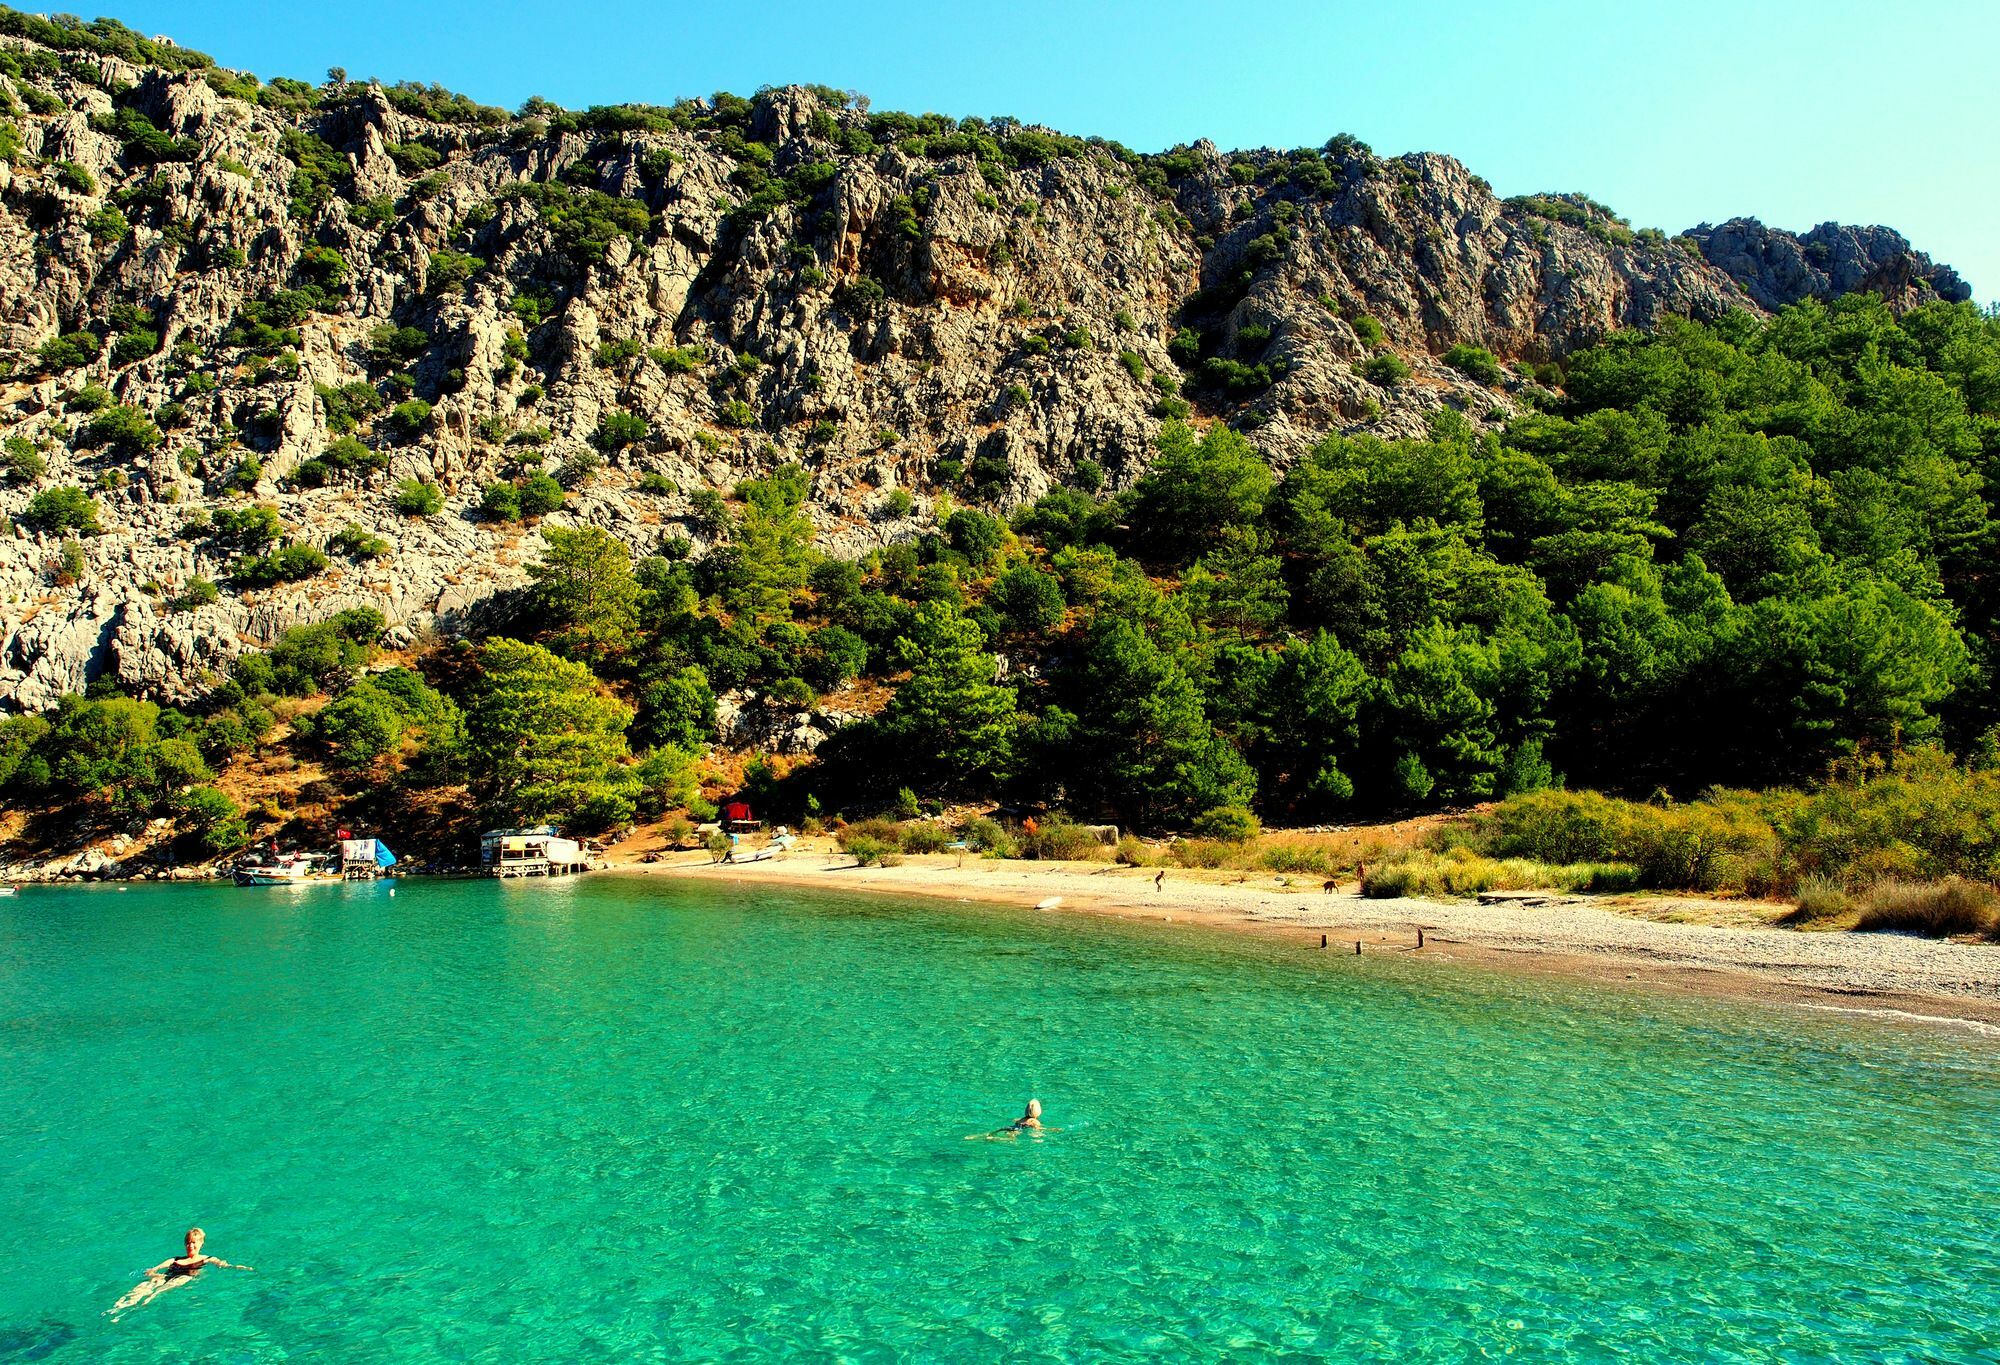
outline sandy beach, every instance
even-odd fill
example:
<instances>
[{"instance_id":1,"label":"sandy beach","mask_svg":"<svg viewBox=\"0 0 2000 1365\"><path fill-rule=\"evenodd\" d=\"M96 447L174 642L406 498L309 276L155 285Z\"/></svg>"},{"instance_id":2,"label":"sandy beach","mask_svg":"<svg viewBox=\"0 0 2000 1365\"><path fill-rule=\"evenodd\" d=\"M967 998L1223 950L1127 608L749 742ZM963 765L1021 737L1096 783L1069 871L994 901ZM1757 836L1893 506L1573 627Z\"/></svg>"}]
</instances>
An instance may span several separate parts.
<instances>
[{"instance_id":1,"label":"sandy beach","mask_svg":"<svg viewBox=\"0 0 2000 1365\"><path fill-rule=\"evenodd\" d=\"M1352 883L1329 891L1310 879L1169 869L1156 889L1158 870L1092 862L1033 862L941 855L908 857L900 866L860 868L836 850L805 848L761 862L717 865L704 854L665 854L653 863L618 860L613 870L634 875L793 886L1032 907L1058 900L1049 910L1197 924L1278 937L1308 951L1338 953L1396 952L1712 994L1742 995L1817 1007L1968 1021L2000 1031L2000 946L1942 942L1898 935L1797 931L1752 925L1682 922L1673 897L1605 902L1553 894L1493 903L1361 898ZM1690 912L1713 919L1713 904L1687 903Z\"/></svg>"}]
</instances>

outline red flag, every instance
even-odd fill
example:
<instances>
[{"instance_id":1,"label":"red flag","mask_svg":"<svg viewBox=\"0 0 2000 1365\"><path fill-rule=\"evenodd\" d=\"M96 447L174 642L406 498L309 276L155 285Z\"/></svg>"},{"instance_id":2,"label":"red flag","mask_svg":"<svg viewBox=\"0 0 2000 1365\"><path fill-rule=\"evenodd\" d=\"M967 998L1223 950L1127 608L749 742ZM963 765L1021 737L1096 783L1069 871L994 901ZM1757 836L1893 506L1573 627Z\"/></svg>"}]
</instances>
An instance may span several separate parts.
<instances>
[{"instance_id":1,"label":"red flag","mask_svg":"<svg viewBox=\"0 0 2000 1365\"><path fill-rule=\"evenodd\" d=\"M342 840L348 840L353 837L348 829L344 828L339 828L337 837Z\"/></svg>"}]
</instances>

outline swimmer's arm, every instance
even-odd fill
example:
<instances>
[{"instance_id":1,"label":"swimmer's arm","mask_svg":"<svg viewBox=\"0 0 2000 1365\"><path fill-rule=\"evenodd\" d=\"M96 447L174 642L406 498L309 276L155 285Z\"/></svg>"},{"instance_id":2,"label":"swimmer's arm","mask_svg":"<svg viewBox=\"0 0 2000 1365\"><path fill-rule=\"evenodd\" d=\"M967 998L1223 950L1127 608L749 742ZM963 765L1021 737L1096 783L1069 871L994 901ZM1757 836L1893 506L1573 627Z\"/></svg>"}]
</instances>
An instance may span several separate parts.
<instances>
[{"instance_id":1,"label":"swimmer's arm","mask_svg":"<svg viewBox=\"0 0 2000 1365\"><path fill-rule=\"evenodd\" d=\"M143 1273L149 1278L163 1276L165 1272L174 1262L174 1258L170 1258L147 1270Z\"/></svg>"},{"instance_id":2,"label":"swimmer's arm","mask_svg":"<svg viewBox=\"0 0 2000 1365\"><path fill-rule=\"evenodd\" d=\"M217 1257L206 1257L207 1263L219 1267L252 1270L251 1266L231 1263Z\"/></svg>"}]
</instances>

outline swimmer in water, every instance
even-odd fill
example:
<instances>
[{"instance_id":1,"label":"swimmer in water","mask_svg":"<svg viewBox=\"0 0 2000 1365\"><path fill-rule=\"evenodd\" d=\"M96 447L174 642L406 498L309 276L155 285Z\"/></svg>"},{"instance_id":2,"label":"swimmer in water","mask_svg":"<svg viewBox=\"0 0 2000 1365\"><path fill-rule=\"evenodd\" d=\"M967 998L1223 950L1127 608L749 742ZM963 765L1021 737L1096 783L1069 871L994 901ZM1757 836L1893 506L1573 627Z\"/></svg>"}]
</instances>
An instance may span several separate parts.
<instances>
[{"instance_id":1,"label":"swimmer in water","mask_svg":"<svg viewBox=\"0 0 2000 1365\"><path fill-rule=\"evenodd\" d=\"M151 1300L167 1290L189 1282L208 1266L249 1270L253 1267L234 1264L220 1258L204 1254L205 1231L198 1227L188 1229L185 1238L185 1255L170 1258L147 1270L145 1280L131 1290L108 1311L113 1317Z\"/></svg>"},{"instance_id":2,"label":"swimmer in water","mask_svg":"<svg viewBox=\"0 0 2000 1365\"><path fill-rule=\"evenodd\" d=\"M968 1135L966 1140L1011 1140L1026 1132L1036 1134L1055 1132L1061 1130L1045 1127L1041 1121L1042 1105L1038 1098L1030 1098L1021 1117L1005 1128L987 1133L979 1133Z\"/></svg>"}]
</instances>

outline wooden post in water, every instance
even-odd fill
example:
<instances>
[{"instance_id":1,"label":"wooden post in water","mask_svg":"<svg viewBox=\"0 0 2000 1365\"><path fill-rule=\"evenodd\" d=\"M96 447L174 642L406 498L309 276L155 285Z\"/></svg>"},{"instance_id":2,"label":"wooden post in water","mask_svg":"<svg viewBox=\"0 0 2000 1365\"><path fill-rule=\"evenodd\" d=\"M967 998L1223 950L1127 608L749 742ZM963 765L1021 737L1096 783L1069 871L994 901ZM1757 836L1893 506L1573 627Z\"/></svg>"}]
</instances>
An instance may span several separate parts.
<instances>
[{"instance_id":1,"label":"wooden post in water","mask_svg":"<svg viewBox=\"0 0 2000 1365\"><path fill-rule=\"evenodd\" d=\"M1320 946L1322 950L1326 949L1328 946L1328 935L1323 933Z\"/></svg>"},{"instance_id":2,"label":"wooden post in water","mask_svg":"<svg viewBox=\"0 0 2000 1365\"><path fill-rule=\"evenodd\" d=\"M1424 947L1424 931L1422 926L1418 926L1417 933L1417 948L1420 949Z\"/></svg>"},{"instance_id":3,"label":"wooden post in water","mask_svg":"<svg viewBox=\"0 0 2000 1365\"><path fill-rule=\"evenodd\" d=\"M1355 943L1355 955L1361 955L1362 951L1362 942L1358 939Z\"/></svg>"}]
</instances>

